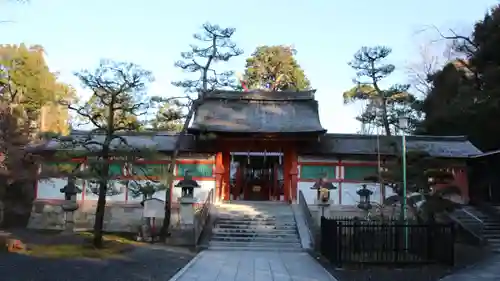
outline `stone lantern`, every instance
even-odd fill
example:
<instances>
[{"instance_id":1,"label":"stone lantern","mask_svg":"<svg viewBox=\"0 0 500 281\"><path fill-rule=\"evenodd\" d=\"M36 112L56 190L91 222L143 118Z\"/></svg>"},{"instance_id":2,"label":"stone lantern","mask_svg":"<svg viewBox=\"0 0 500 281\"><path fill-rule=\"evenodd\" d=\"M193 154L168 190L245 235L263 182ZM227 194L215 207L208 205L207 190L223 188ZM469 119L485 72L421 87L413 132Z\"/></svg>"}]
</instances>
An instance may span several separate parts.
<instances>
[{"instance_id":1,"label":"stone lantern","mask_svg":"<svg viewBox=\"0 0 500 281\"><path fill-rule=\"evenodd\" d=\"M359 189L356 193L359 195L360 199L360 203L358 204L358 208L363 210L366 211L372 209L371 200L370 202L370 197L373 193L371 190L367 189L367 185L365 184L363 184L361 189Z\"/></svg>"},{"instance_id":2,"label":"stone lantern","mask_svg":"<svg viewBox=\"0 0 500 281\"><path fill-rule=\"evenodd\" d=\"M316 197L316 204L320 204L329 203L331 199L330 196L330 190L333 190L337 188L330 182L328 182L326 176L324 176L316 181L314 185L310 188L312 189L316 189L317 190Z\"/></svg>"},{"instance_id":3,"label":"stone lantern","mask_svg":"<svg viewBox=\"0 0 500 281\"><path fill-rule=\"evenodd\" d=\"M333 190L337 188L332 184L333 183L327 181L327 178L325 174L324 176L317 180L315 183L311 188L312 189L316 189L317 193L315 203L317 206L321 208L321 212L319 212L320 217L317 221L321 221L321 217L325 217L325 210L329 215L330 213L331 202L330 195L330 190Z\"/></svg>"},{"instance_id":4,"label":"stone lantern","mask_svg":"<svg viewBox=\"0 0 500 281\"><path fill-rule=\"evenodd\" d=\"M67 183L64 187L60 189L60 192L64 194L65 200L61 206L65 214L65 223L64 232L71 233L74 231L74 213L79 207L76 199L76 195L82 191L76 186L75 181L75 177L70 176Z\"/></svg>"},{"instance_id":5,"label":"stone lantern","mask_svg":"<svg viewBox=\"0 0 500 281\"><path fill-rule=\"evenodd\" d=\"M179 198L180 208L180 216L181 224L187 227L193 226L194 222L194 210L193 203L196 203L196 199L194 197L194 188L201 188L197 181L193 180L188 170L184 173L184 178L176 184L175 187L181 187L181 197Z\"/></svg>"},{"instance_id":6,"label":"stone lantern","mask_svg":"<svg viewBox=\"0 0 500 281\"><path fill-rule=\"evenodd\" d=\"M201 187L198 183L197 181L193 180L191 175L189 171L185 171L184 178L175 185L175 187L181 187L181 200L184 198L189 198L194 199L194 188L198 188Z\"/></svg>"}]
</instances>

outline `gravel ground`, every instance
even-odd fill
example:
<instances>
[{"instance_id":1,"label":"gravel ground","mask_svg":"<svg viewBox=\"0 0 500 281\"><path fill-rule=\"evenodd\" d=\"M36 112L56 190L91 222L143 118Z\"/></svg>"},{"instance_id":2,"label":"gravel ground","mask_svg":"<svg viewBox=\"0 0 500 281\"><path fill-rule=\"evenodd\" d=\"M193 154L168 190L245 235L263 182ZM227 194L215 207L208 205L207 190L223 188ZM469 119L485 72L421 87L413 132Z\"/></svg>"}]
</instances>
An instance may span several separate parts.
<instances>
[{"instance_id":1,"label":"gravel ground","mask_svg":"<svg viewBox=\"0 0 500 281\"><path fill-rule=\"evenodd\" d=\"M459 270L486 259L490 256L486 250L471 246L463 245L457 245L455 251L456 261L454 267L438 266L439 265L429 266L412 266L401 268L392 268L381 266L368 266L362 267L346 266L343 268L335 268L324 259L317 259L329 272L340 281L389 281L393 280L416 281L436 281Z\"/></svg>"},{"instance_id":2,"label":"gravel ground","mask_svg":"<svg viewBox=\"0 0 500 281\"><path fill-rule=\"evenodd\" d=\"M136 247L119 259L98 260L82 259L62 259L33 257L19 254L0 252L0 281L119 281L167 281L180 269L186 265L196 254L185 249L168 247L159 245L134 246ZM48 239L48 235L34 235L30 233L28 240L32 241L49 243L54 240L54 236ZM24 231L15 236L28 236Z\"/></svg>"},{"instance_id":3,"label":"gravel ground","mask_svg":"<svg viewBox=\"0 0 500 281\"><path fill-rule=\"evenodd\" d=\"M0 254L0 276L2 281L116 281L120 280L127 281L167 281L181 268L185 266L192 258L195 254L162 249L138 248L128 254L126 258L113 260L71 260L39 258L16 254Z\"/></svg>"}]
</instances>

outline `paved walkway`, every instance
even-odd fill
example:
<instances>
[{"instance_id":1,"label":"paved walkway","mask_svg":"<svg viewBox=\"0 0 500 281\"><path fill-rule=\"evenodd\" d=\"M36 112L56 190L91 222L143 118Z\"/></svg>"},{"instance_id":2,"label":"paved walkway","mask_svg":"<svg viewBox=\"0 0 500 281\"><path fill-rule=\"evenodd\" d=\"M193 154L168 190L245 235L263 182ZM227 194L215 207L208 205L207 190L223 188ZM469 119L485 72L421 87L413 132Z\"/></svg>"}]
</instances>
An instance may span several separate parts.
<instances>
[{"instance_id":1,"label":"paved walkway","mask_svg":"<svg viewBox=\"0 0 500 281\"><path fill-rule=\"evenodd\" d=\"M494 255L486 260L479 263L475 265L461 270L455 273L445 277L439 281L487 281L500 280L500 255Z\"/></svg>"},{"instance_id":2,"label":"paved walkway","mask_svg":"<svg viewBox=\"0 0 500 281\"><path fill-rule=\"evenodd\" d=\"M207 250L202 252L196 257L182 270L169 281L261 281L323 281L337 281L324 268L307 253L303 252L276 252L254 251L223 251Z\"/></svg>"}]
</instances>

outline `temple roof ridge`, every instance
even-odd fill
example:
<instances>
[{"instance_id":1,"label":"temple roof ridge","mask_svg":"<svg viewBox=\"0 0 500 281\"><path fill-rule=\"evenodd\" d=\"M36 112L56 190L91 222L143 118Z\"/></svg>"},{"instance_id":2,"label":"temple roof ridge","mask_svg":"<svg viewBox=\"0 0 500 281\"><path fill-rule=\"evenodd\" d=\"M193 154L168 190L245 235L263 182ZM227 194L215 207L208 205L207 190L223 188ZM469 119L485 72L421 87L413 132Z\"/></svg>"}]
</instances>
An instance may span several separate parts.
<instances>
[{"instance_id":1,"label":"temple roof ridge","mask_svg":"<svg viewBox=\"0 0 500 281\"><path fill-rule=\"evenodd\" d=\"M297 91L276 91L256 90L252 90L247 92L226 90L216 90L206 93L203 99L239 100L245 100L268 101L310 101L315 100L315 94L316 90L312 89L311 90Z\"/></svg>"}]
</instances>

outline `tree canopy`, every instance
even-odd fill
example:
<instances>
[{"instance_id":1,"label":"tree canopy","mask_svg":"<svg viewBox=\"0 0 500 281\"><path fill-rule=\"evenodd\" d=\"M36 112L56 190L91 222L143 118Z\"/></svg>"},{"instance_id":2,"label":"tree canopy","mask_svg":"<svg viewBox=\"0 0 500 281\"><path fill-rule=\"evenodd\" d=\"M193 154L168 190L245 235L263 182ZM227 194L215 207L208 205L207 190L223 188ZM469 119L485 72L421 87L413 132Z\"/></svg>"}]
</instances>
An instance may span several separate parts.
<instances>
[{"instance_id":1,"label":"tree canopy","mask_svg":"<svg viewBox=\"0 0 500 281\"><path fill-rule=\"evenodd\" d=\"M139 118L146 115L151 103L147 93L148 85L153 79L151 72L146 70L135 64L127 62L118 62L107 60L102 60L99 66L92 70L84 70L75 73L84 87L90 90L92 94L87 100L83 100L73 104L68 104L68 108L74 111L80 118L95 127L86 137L78 139L70 138L69 143L70 147L78 146L88 149L88 155L92 155L96 160L88 162L88 171L97 181L98 187L97 192L99 196L96 209L96 217L94 227L94 244L97 248L102 246L102 237L104 213L108 188L110 160L114 150L119 149L134 156L137 149L118 133L124 131L137 131L143 125ZM103 139L96 138L99 134ZM65 138L61 139L64 143Z\"/></svg>"},{"instance_id":2,"label":"tree canopy","mask_svg":"<svg viewBox=\"0 0 500 281\"><path fill-rule=\"evenodd\" d=\"M68 115L67 110L59 105L58 101L62 99L67 99L74 96L74 91L69 85L59 82L56 75L49 70L44 57L44 51L41 46L35 45L29 47L23 44L18 45L6 45L0 46L0 68L1 102L8 104L13 113L27 122L37 131L50 131L55 133L64 134L68 133Z\"/></svg>"},{"instance_id":3,"label":"tree canopy","mask_svg":"<svg viewBox=\"0 0 500 281\"><path fill-rule=\"evenodd\" d=\"M496 124L500 114L499 108L500 102L500 83L498 79L500 72L500 56L496 47L500 42L500 6L497 5L486 14L483 19L476 23L472 32L469 36L458 35L454 33L450 35L441 35L448 40L453 40L453 48L458 57L429 77L432 83L432 87L424 100L422 109L426 117L416 132L437 135L466 135L476 145L484 151L496 149L500 149L500 129Z\"/></svg>"},{"instance_id":4,"label":"tree canopy","mask_svg":"<svg viewBox=\"0 0 500 281\"><path fill-rule=\"evenodd\" d=\"M310 82L295 58L296 51L293 47L281 45L275 46L259 46L246 61L246 65L243 79L246 85L251 89L264 89L282 91L298 91L310 89Z\"/></svg>"},{"instance_id":5,"label":"tree canopy","mask_svg":"<svg viewBox=\"0 0 500 281\"><path fill-rule=\"evenodd\" d=\"M179 81L171 82L174 86L182 88L189 93L200 93L203 91L225 88L232 88L236 87L234 76L234 72L230 70L217 70L216 65L221 62L227 62L233 57L241 55L244 52L235 45L231 38L235 32L235 28L224 28L216 24L206 23L202 25L200 33L195 33L193 36L201 45L194 44L190 45L190 50L181 53L181 60L176 61L175 66L187 73L197 74L196 78L189 78Z\"/></svg>"},{"instance_id":6,"label":"tree canopy","mask_svg":"<svg viewBox=\"0 0 500 281\"><path fill-rule=\"evenodd\" d=\"M395 66L385 61L392 51L390 48L383 46L376 46L374 47L363 47L355 53L353 60L348 64L355 70L356 76L354 87L343 93L343 98L345 103L349 103L359 101L366 101L366 107L364 111L357 119L364 124L371 124L384 129L386 135L390 135L399 130L398 123L398 117L403 114L408 116L412 111L412 107L416 101L415 97L408 92L409 85L405 84L395 84L386 89L382 89L381 81L393 73Z\"/></svg>"}]
</instances>

